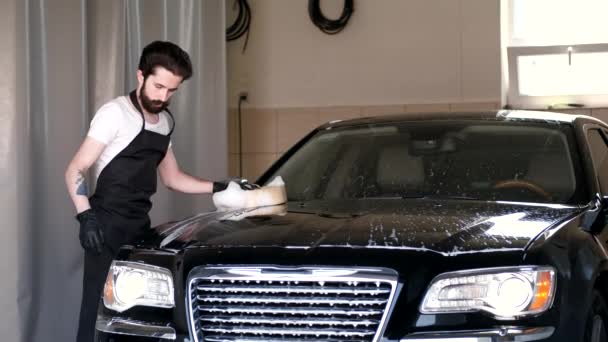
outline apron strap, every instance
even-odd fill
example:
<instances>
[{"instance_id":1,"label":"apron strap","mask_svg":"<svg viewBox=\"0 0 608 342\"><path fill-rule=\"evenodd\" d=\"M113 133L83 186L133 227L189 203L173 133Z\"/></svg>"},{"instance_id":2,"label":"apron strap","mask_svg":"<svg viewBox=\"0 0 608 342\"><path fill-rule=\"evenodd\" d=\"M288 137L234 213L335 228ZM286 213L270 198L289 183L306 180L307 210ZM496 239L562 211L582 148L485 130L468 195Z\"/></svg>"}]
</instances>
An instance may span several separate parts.
<instances>
[{"instance_id":1,"label":"apron strap","mask_svg":"<svg viewBox=\"0 0 608 342\"><path fill-rule=\"evenodd\" d=\"M165 108L165 110L169 115L169 116L171 119L172 125L170 130L167 136L171 136L175 128L175 120L173 115L169 109L167 108Z\"/></svg>"},{"instance_id":2,"label":"apron strap","mask_svg":"<svg viewBox=\"0 0 608 342\"><path fill-rule=\"evenodd\" d=\"M140 114L142 118L142 126L141 130L142 132L145 128L145 118L143 114L143 112L137 99L136 91L134 90L129 93L129 97L133 105L137 110Z\"/></svg>"}]
</instances>

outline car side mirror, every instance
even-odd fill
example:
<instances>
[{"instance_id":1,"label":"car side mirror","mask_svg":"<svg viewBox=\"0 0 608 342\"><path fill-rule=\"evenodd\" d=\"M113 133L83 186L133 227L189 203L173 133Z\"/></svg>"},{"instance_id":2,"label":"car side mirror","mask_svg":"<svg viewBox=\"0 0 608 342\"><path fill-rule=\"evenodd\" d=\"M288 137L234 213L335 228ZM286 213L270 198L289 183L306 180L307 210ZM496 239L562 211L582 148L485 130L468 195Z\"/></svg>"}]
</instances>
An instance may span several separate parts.
<instances>
[{"instance_id":1,"label":"car side mirror","mask_svg":"<svg viewBox=\"0 0 608 342\"><path fill-rule=\"evenodd\" d=\"M608 207L608 194L604 194L600 196L598 194L598 197L601 197L601 202L604 207Z\"/></svg>"},{"instance_id":2,"label":"car side mirror","mask_svg":"<svg viewBox=\"0 0 608 342\"><path fill-rule=\"evenodd\" d=\"M588 206L589 208L584 214L582 218L581 228L586 231L595 232L599 230L603 227L603 223L606 222L606 208L608 208L608 197L597 193L596 194L593 200L589 202ZM602 222L598 222L599 219Z\"/></svg>"}]
</instances>

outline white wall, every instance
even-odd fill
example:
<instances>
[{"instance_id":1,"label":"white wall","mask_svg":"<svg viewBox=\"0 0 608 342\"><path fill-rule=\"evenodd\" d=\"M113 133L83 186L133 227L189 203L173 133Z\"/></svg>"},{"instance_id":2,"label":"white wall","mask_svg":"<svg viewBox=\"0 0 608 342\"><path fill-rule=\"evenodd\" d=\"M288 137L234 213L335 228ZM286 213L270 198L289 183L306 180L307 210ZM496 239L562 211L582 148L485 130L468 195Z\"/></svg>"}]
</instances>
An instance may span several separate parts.
<instances>
[{"instance_id":1,"label":"white wall","mask_svg":"<svg viewBox=\"0 0 608 342\"><path fill-rule=\"evenodd\" d=\"M260 108L418 103L465 102L499 102L501 97L500 64L500 0L395 0L355 1L355 12L346 29L340 34L333 36L323 34L309 20L306 0L250 0L253 18L247 51L242 55L243 39L228 44L228 69L230 102L233 106L240 91L249 92L249 106ZM325 0L321 2L323 11L330 17L337 17L342 8L343 0ZM229 25L234 14L230 13L231 1L227 5Z\"/></svg>"}]
</instances>

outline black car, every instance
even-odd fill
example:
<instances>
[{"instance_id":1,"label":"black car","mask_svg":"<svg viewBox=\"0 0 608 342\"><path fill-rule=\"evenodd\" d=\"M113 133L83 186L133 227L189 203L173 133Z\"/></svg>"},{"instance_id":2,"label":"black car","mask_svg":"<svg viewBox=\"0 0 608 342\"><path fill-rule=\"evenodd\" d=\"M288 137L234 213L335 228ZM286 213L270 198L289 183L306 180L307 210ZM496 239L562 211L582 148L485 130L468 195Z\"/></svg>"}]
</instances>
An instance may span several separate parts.
<instances>
[{"instance_id":1,"label":"black car","mask_svg":"<svg viewBox=\"0 0 608 342\"><path fill-rule=\"evenodd\" d=\"M412 341L607 341L608 268L606 214L608 203L608 125L591 117L544 112L501 111L489 113L402 115L334 122L318 127L287 152L257 182L264 185L280 175L286 183L287 204L229 212L211 212L164 224L132 246L123 246L109 273L97 317L99 341L204 341L213 342L304 341L309 342Z\"/></svg>"}]
</instances>

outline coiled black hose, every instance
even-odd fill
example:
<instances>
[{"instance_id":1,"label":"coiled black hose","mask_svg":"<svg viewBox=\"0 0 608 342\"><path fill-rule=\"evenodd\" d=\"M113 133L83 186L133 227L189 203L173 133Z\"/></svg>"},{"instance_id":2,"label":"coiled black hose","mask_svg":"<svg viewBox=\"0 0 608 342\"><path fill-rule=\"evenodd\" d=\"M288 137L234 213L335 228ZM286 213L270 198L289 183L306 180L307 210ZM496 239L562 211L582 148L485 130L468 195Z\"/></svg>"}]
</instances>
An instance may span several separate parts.
<instances>
[{"instance_id":1,"label":"coiled black hose","mask_svg":"<svg viewBox=\"0 0 608 342\"><path fill-rule=\"evenodd\" d=\"M232 41L238 39L246 33L246 39L243 48L243 52L246 48L249 36L249 30L251 22L251 9L247 1L248 0L235 0L234 6L236 7L238 4L238 13L237 17L233 23L226 29L226 35L227 41Z\"/></svg>"},{"instance_id":2,"label":"coiled black hose","mask_svg":"<svg viewBox=\"0 0 608 342\"><path fill-rule=\"evenodd\" d=\"M308 7L309 15L312 22L324 33L333 35L342 31L346 26L354 11L354 0L345 0L343 10L341 15L338 19L334 20L329 19L324 16L320 8L320 0L309 0Z\"/></svg>"}]
</instances>

